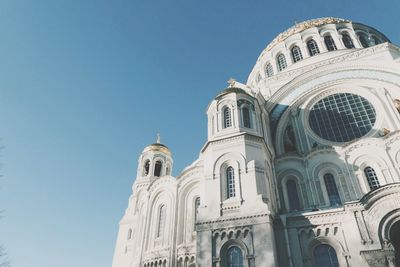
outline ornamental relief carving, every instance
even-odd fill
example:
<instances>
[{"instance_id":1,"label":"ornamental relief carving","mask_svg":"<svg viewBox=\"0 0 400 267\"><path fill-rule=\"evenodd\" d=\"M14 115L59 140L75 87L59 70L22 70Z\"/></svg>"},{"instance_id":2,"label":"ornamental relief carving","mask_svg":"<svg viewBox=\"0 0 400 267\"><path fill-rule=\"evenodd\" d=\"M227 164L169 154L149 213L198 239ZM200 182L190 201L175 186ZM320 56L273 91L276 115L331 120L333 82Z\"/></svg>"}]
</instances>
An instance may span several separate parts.
<instances>
[{"instance_id":1,"label":"ornamental relief carving","mask_svg":"<svg viewBox=\"0 0 400 267\"><path fill-rule=\"evenodd\" d=\"M275 38L272 41L265 49L264 51L268 51L278 43L281 42L287 38L292 35L313 27L317 27L326 24L351 23L349 22L352 22L348 20L331 17L317 19L305 21L297 24L285 31L281 33Z\"/></svg>"},{"instance_id":2,"label":"ornamental relief carving","mask_svg":"<svg viewBox=\"0 0 400 267\"><path fill-rule=\"evenodd\" d=\"M234 218L219 220L212 221L198 222L196 225L196 231L201 231L214 230L223 228L227 228L238 227L247 225L256 224L266 223L270 222L269 216L271 216L268 214L258 214L253 216L241 217Z\"/></svg>"},{"instance_id":3,"label":"ornamental relief carving","mask_svg":"<svg viewBox=\"0 0 400 267\"><path fill-rule=\"evenodd\" d=\"M336 212L330 212L322 214L314 215L303 215L303 217L291 217L287 218L287 223L289 228L309 227L311 223L311 225L328 225L326 224L336 225L334 224L340 225L347 216L345 216L350 214L344 211L338 211Z\"/></svg>"}]
</instances>

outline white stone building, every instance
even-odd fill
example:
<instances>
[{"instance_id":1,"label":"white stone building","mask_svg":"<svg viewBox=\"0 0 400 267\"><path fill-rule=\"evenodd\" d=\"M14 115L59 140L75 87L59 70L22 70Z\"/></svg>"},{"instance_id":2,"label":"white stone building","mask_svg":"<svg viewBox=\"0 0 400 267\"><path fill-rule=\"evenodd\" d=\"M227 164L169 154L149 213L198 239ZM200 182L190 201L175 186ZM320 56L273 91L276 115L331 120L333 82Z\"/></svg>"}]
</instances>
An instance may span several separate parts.
<instances>
[{"instance_id":1,"label":"white stone building","mask_svg":"<svg viewBox=\"0 0 400 267\"><path fill-rule=\"evenodd\" d=\"M171 176L173 161L170 149L158 142L145 148L139 159L137 175L126 213L121 220L112 267L178 267L197 266L206 267L337 266L396 266L395 254L400 252L400 48L390 43L387 37L372 27L342 19L322 18L299 23L276 37L259 56L246 84L232 80L229 87L218 94L208 106L208 140L201 150L199 158L176 177Z\"/></svg>"}]
</instances>

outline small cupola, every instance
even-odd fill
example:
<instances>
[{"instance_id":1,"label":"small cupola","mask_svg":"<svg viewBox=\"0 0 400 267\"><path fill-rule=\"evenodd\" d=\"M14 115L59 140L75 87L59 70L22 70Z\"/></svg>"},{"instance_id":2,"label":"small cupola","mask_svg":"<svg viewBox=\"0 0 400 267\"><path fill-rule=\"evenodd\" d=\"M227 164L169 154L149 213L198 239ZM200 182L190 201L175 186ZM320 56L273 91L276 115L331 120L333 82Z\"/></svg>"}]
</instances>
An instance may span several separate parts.
<instances>
[{"instance_id":1,"label":"small cupola","mask_svg":"<svg viewBox=\"0 0 400 267\"><path fill-rule=\"evenodd\" d=\"M137 176L142 178L151 177L157 177L168 176L172 174L172 164L173 166L172 154L168 147L160 142L160 136L158 133L156 143L151 144L144 149L139 159L138 171Z\"/></svg>"},{"instance_id":2,"label":"small cupola","mask_svg":"<svg viewBox=\"0 0 400 267\"><path fill-rule=\"evenodd\" d=\"M260 123L256 114L260 112L257 99L254 96L253 92L245 85L235 81L233 78L228 81L229 87L223 90L219 93L217 95L208 107L207 111L208 119L208 137L209 141L225 137L237 133L246 132L257 135L261 132Z\"/></svg>"}]
</instances>

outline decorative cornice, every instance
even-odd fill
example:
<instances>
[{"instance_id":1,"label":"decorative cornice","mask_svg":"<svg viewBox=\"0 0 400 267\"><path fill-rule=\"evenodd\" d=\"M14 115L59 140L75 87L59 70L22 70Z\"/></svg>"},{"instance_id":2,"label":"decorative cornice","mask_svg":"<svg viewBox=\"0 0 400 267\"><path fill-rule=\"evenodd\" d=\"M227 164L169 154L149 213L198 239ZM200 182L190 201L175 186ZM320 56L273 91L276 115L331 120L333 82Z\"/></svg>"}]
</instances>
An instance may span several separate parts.
<instances>
[{"instance_id":1,"label":"decorative cornice","mask_svg":"<svg viewBox=\"0 0 400 267\"><path fill-rule=\"evenodd\" d=\"M214 220L202 221L196 223L196 230L198 231L202 231L214 229L218 229L230 226L239 226L253 224L258 224L267 221L269 216L271 216L271 214L267 213L259 213L261 214L248 215L250 216L230 217L222 218Z\"/></svg>"},{"instance_id":2,"label":"decorative cornice","mask_svg":"<svg viewBox=\"0 0 400 267\"><path fill-rule=\"evenodd\" d=\"M263 54L264 52L269 50L277 44L283 41L294 34L298 33L310 28L316 27L327 24L349 23L352 21L348 20L339 18L329 17L324 17L326 18L321 18L309 20L299 23L296 24L290 28L280 34L272 40L262 53Z\"/></svg>"}]
</instances>

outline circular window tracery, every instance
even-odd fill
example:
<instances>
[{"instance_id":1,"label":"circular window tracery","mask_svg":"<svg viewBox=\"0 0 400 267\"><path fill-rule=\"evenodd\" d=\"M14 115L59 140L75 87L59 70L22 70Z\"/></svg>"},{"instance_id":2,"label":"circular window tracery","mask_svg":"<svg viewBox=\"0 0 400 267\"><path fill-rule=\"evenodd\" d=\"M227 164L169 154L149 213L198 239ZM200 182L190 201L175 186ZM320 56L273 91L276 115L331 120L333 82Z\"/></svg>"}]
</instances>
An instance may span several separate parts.
<instances>
[{"instance_id":1,"label":"circular window tracery","mask_svg":"<svg viewBox=\"0 0 400 267\"><path fill-rule=\"evenodd\" d=\"M338 93L325 97L314 104L310 111L309 118L309 124L314 133L323 139L335 142L347 142L363 136L371 130L376 120L376 113L374 108L368 100L361 96L349 93Z\"/></svg>"}]
</instances>

